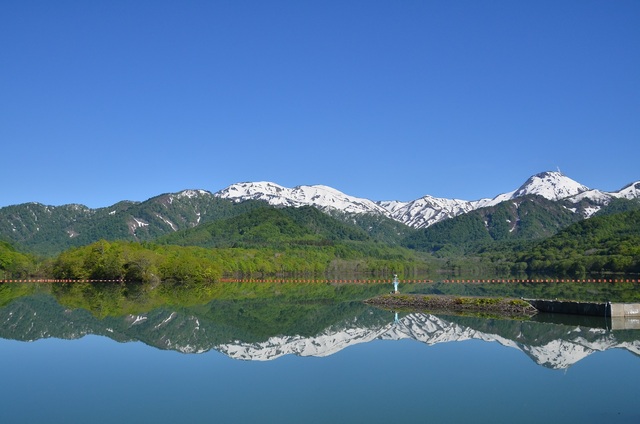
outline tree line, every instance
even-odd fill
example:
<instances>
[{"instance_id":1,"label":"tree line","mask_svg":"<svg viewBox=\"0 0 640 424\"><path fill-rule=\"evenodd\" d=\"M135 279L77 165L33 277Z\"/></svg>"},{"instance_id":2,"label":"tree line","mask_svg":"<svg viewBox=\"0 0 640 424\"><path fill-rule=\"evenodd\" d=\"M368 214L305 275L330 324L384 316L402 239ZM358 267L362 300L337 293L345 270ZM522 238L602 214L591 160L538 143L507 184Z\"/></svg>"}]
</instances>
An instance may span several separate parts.
<instances>
[{"instance_id":1,"label":"tree line","mask_svg":"<svg viewBox=\"0 0 640 424\"><path fill-rule=\"evenodd\" d=\"M392 246L374 239L363 230L349 226L312 208L284 209L255 208L249 213L202 225L158 239L154 242L114 241L101 240L81 247L70 248L53 258L41 258L19 251L7 242L0 242L0 280L33 277L65 279L104 279L149 282L214 282L226 277L247 278L343 277L347 275L387 278L397 274L403 277L433 275L437 270L454 275L463 274L513 276L530 275L568 276L579 278L594 274L640 274L640 209L619 211L614 202L614 211L569 225L552 236L540 240L512 239L492 240L478 214L441 222L428 237L415 241L414 249ZM421 252L420 247L432 249L436 250Z\"/></svg>"}]
</instances>

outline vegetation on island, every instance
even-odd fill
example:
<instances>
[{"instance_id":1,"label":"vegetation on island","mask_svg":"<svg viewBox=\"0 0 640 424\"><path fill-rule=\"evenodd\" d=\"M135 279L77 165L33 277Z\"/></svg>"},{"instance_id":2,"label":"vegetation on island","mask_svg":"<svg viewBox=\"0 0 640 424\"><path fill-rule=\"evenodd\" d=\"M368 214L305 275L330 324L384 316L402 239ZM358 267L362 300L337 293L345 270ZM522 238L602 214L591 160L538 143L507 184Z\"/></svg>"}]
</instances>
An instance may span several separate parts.
<instances>
[{"instance_id":1,"label":"vegetation on island","mask_svg":"<svg viewBox=\"0 0 640 424\"><path fill-rule=\"evenodd\" d=\"M415 310L423 310L433 312L442 311L462 313L481 314L485 316L518 317L529 317L533 315L537 312L535 308L527 302L520 299L513 299L497 297L492 298L484 297L435 296L431 295L401 294L385 294L366 300L365 303L389 309L398 310L406 309Z\"/></svg>"}]
</instances>

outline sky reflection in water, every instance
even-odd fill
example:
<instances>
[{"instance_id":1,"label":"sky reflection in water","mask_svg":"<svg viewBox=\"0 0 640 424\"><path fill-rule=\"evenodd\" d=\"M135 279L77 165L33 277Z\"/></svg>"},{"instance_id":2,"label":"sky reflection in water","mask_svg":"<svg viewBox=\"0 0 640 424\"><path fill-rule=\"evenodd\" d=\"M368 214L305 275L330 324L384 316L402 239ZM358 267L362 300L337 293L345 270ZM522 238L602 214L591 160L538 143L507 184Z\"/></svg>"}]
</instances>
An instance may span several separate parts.
<instances>
[{"instance_id":1,"label":"sky reflection in water","mask_svg":"<svg viewBox=\"0 0 640 424\"><path fill-rule=\"evenodd\" d=\"M307 423L472 422L639 422L634 383L640 378L640 359L627 350L615 349L593 353L565 370L555 370L539 366L521 351L492 342L477 340L429 345L412 340L379 340L351 346L327 357L303 357L288 355L269 361L237 361L215 351L198 354L185 354L153 348L140 342L118 343L105 337L87 336L77 340L44 339L29 343L1 339L3 385L0 389L0 421L13 423L52 422L248 422Z\"/></svg>"}]
</instances>

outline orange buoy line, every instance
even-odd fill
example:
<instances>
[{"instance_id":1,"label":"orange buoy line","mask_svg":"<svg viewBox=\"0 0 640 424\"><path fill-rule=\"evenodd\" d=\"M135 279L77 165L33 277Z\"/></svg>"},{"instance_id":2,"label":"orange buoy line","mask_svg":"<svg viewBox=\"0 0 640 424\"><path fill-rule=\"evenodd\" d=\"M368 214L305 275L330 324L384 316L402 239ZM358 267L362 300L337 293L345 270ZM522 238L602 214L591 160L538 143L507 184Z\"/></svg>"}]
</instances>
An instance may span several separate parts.
<instances>
[{"instance_id":1,"label":"orange buoy line","mask_svg":"<svg viewBox=\"0 0 640 424\"><path fill-rule=\"evenodd\" d=\"M471 283L477 284L500 283L510 284L519 283L640 283L640 279L446 279L438 281L423 279L407 279L398 281L402 284L419 284L439 282L444 283L462 284ZM220 282L237 283L316 283L339 284L386 284L394 282L389 279L291 279L285 278L263 279L223 278L219 280Z\"/></svg>"},{"instance_id":2,"label":"orange buoy line","mask_svg":"<svg viewBox=\"0 0 640 424\"><path fill-rule=\"evenodd\" d=\"M220 282L229 283L313 283L336 284L388 284L393 282L389 279L281 279L246 279L224 278L219 280ZM418 283L433 283L433 280L419 280L402 280L399 282L405 284Z\"/></svg>"},{"instance_id":3,"label":"orange buoy line","mask_svg":"<svg viewBox=\"0 0 640 424\"><path fill-rule=\"evenodd\" d=\"M439 281L443 283L461 284L470 283L480 284L495 283L506 283L510 284L519 283L627 283L640 283L640 279L528 279L446 279ZM387 279L288 279L281 278L267 279L250 279L222 278L218 282L227 283L314 283L337 284L388 284L394 281ZM125 283L130 281L120 279L112 280L114 279L1 279L0 283ZM434 283L434 280L420 279L409 279L407 280L398 280L402 284L417 284Z\"/></svg>"},{"instance_id":4,"label":"orange buoy line","mask_svg":"<svg viewBox=\"0 0 640 424\"><path fill-rule=\"evenodd\" d=\"M448 280L442 280L443 283L483 283L481 284L490 283L510 283L508 284L517 283L640 283L640 280L636 279L482 279L460 280Z\"/></svg>"},{"instance_id":5,"label":"orange buoy line","mask_svg":"<svg viewBox=\"0 0 640 424\"><path fill-rule=\"evenodd\" d=\"M120 280L98 279L2 279L0 283L122 283L129 282L126 280Z\"/></svg>"},{"instance_id":6,"label":"orange buoy line","mask_svg":"<svg viewBox=\"0 0 640 424\"><path fill-rule=\"evenodd\" d=\"M385 284L392 283L392 280L388 279L294 279L296 278L256 279L228 278L219 279L220 282L239 283L320 283L343 284ZM434 280L409 279L407 280L399 280L399 283L408 284L434 283ZM449 283L454 282L460 283L469 282L492 282L501 281L508 282L504 280L443 280L441 281Z\"/></svg>"}]
</instances>

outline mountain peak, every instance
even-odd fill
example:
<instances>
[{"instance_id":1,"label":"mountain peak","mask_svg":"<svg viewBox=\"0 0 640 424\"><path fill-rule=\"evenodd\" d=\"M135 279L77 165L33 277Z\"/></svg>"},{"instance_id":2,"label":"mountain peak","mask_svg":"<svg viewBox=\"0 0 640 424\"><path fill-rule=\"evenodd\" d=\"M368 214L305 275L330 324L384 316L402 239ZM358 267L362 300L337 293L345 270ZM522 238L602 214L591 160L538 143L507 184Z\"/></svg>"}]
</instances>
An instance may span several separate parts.
<instances>
[{"instance_id":1,"label":"mountain peak","mask_svg":"<svg viewBox=\"0 0 640 424\"><path fill-rule=\"evenodd\" d=\"M626 198L627 199L640 198L640 181L636 181L627 185L613 195L616 197Z\"/></svg>"},{"instance_id":2,"label":"mountain peak","mask_svg":"<svg viewBox=\"0 0 640 424\"><path fill-rule=\"evenodd\" d=\"M513 198L532 194L541 196L554 201L577 195L591 189L566 176L559 171L548 171L533 175L513 194Z\"/></svg>"},{"instance_id":3,"label":"mountain peak","mask_svg":"<svg viewBox=\"0 0 640 424\"><path fill-rule=\"evenodd\" d=\"M301 185L290 189L271 182L262 182L252 183L251 182L234 184L214 194L216 196L238 202L249 200L258 200L265 201L273 206L289 206L298 207L308 205L314 206L322 210L332 209L348 213L367 213L386 214L385 210L371 200L349 196L338 190L324 185Z\"/></svg>"},{"instance_id":4,"label":"mountain peak","mask_svg":"<svg viewBox=\"0 0 640 424\"><path fill-rule=\"evenodd\" d=\"M537 195L552 201L569 200L575 203L585 200L593 205L590 209L581 211L585 217L591 216L613 197L640 198L640 184L634 183L617 193L606 193L591 189L568 177L558 170L538 173L530 177L519 189L498 195L492 199L481 199L476 201L436 198L428 195L410 202L375 202L366 199L350 196L336 189L323 185L300 185L293 188L287 188L271 182L247 182L234 184L214 194L214 196L240 202L251 199L264 201L273 206L289 206L298 207L306 205L314 206L324 211L336 210L348 213L369 213L380 214L415 228L425 228L437 222L463 214L479 208L493 206L505 201L529 195Z\"/></svg>"}]
</instances>

